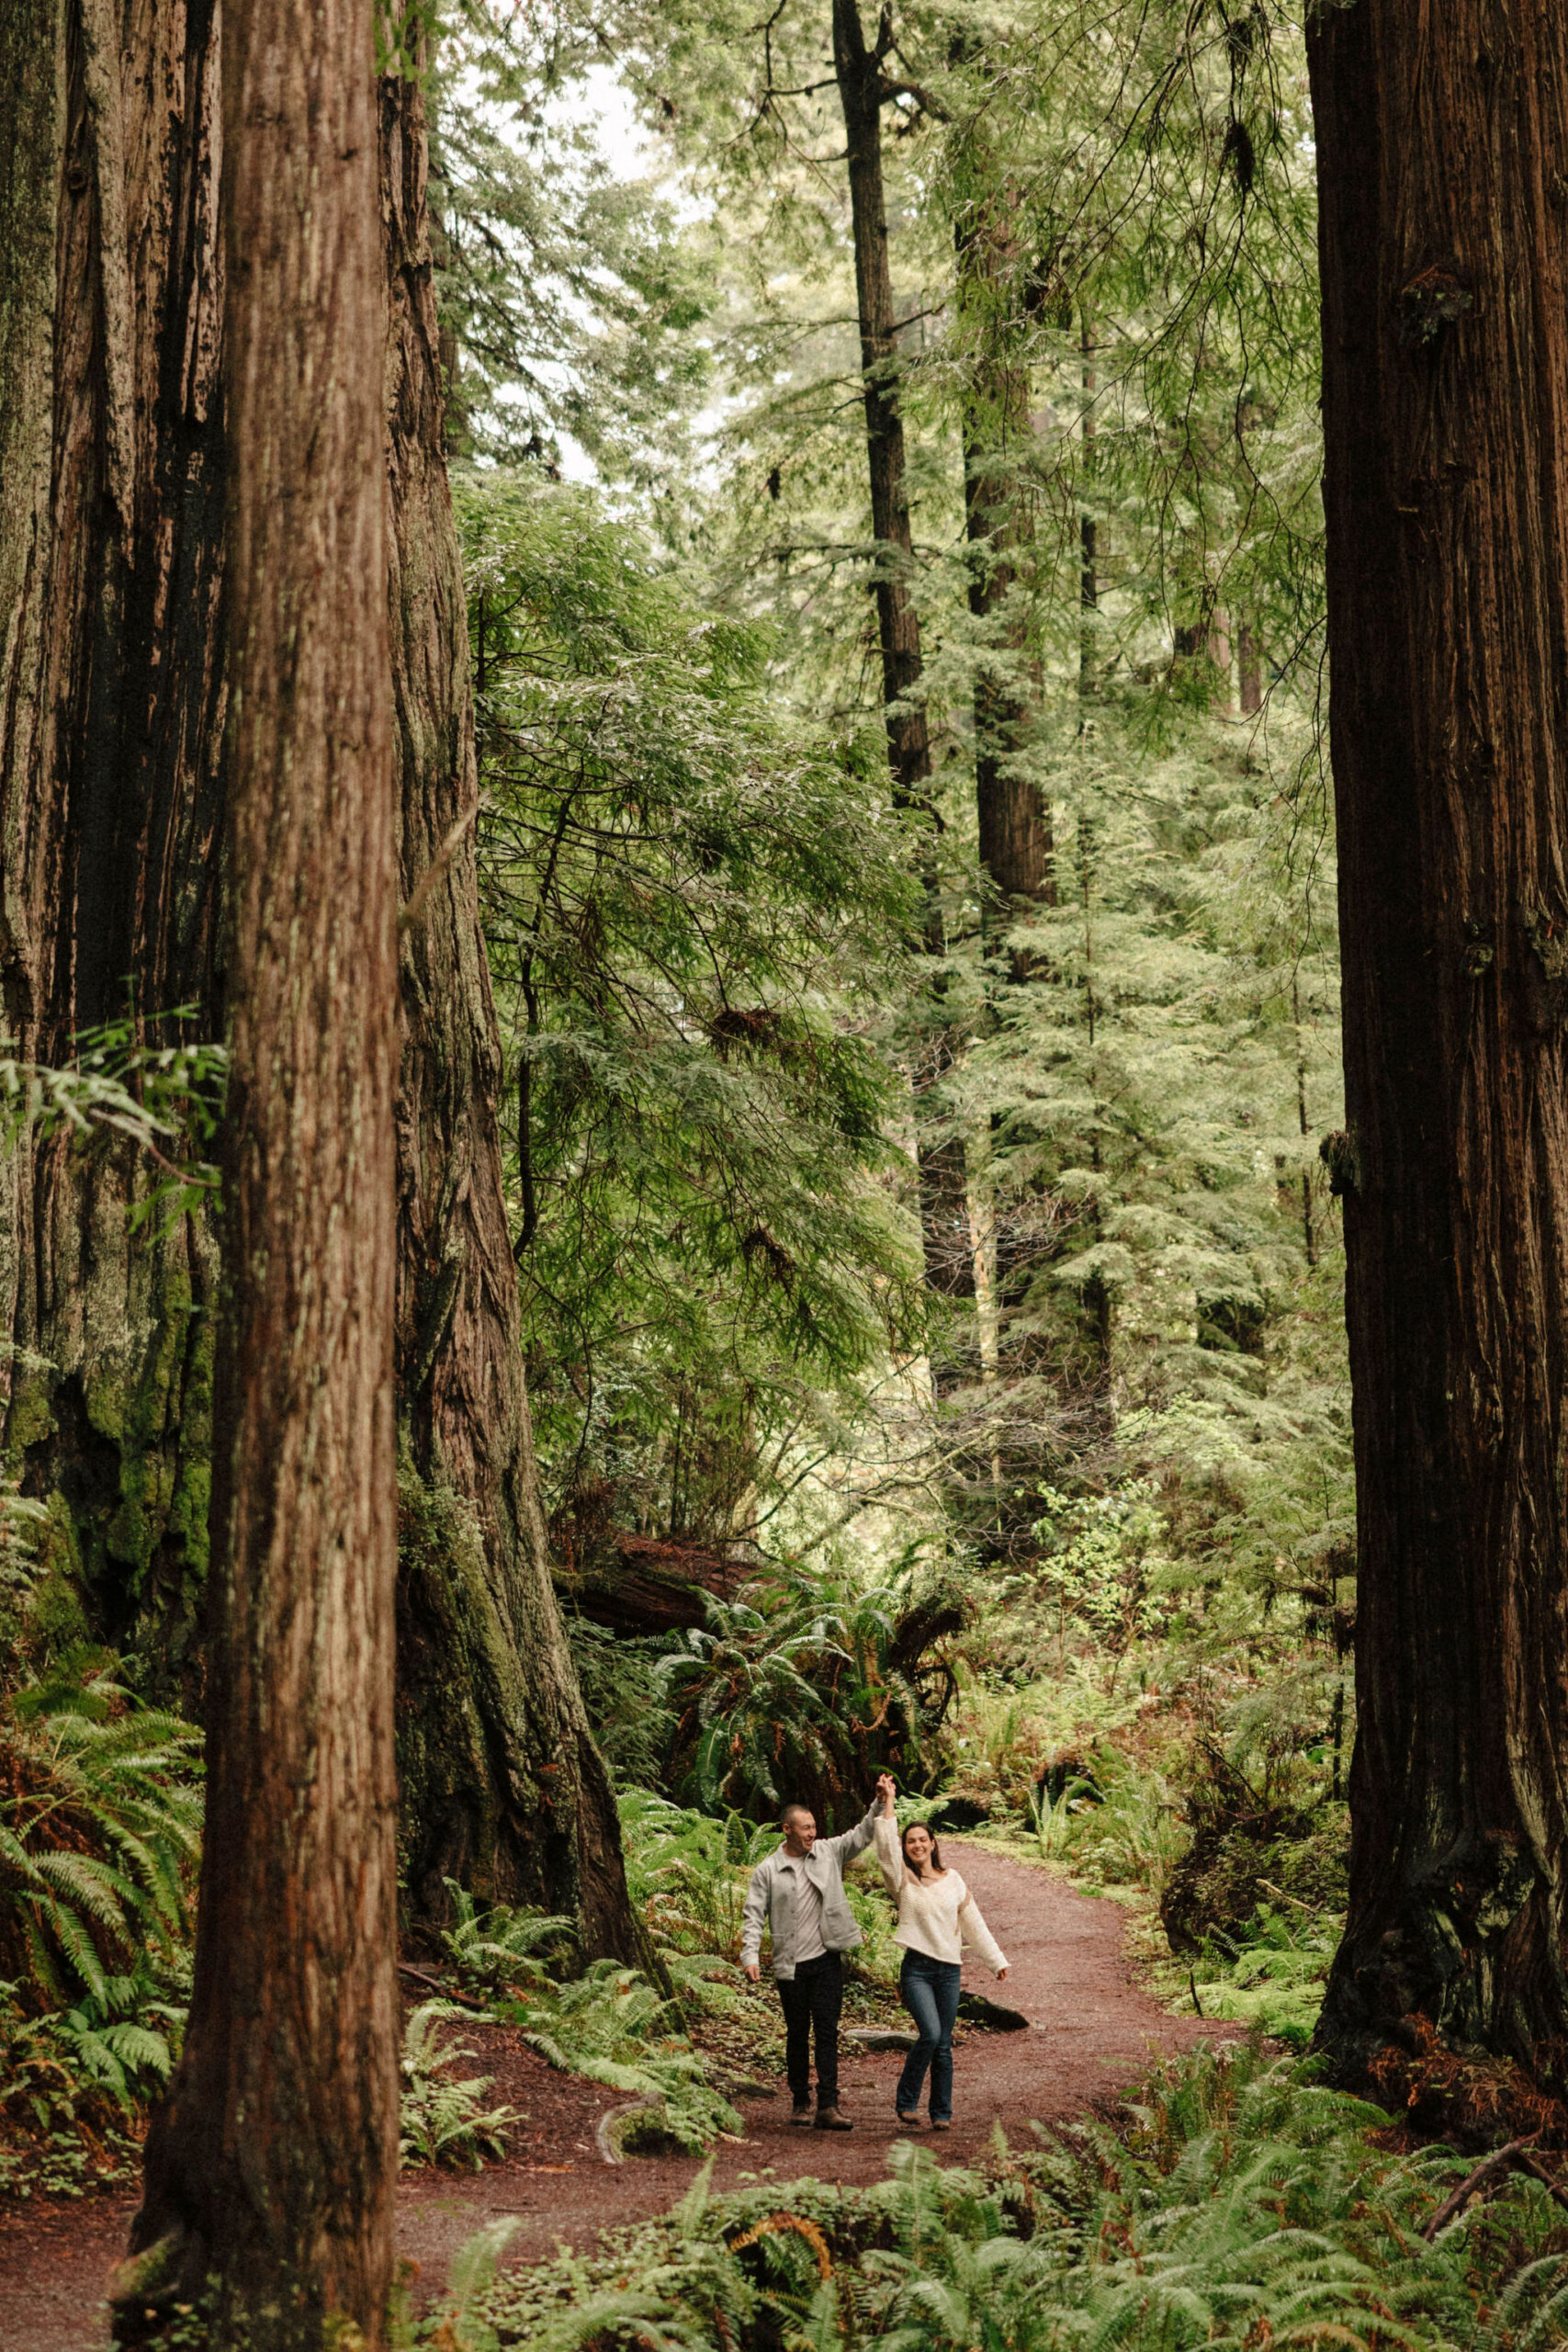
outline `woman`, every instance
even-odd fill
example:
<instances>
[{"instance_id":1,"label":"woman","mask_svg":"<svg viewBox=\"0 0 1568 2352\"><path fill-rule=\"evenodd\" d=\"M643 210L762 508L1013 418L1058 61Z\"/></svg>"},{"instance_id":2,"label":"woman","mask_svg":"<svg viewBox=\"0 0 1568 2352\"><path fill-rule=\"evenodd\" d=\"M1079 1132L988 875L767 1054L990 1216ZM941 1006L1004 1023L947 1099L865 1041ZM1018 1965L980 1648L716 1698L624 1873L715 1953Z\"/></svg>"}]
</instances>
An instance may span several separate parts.
<instances>
[{"instance_id":1,"label":"woman","mask_svg":"<svg viewBox=\"0 0 1568 2352\"><path fill-rule=\"evenodd\" d=\"M952 2128L952 2037L960 1997L962 1941L966 1939L1000 1980L1009 1968L961 1874L942 1865L939 1847L927 1824L911 1824L899 1838L895 1815L895 1785L888 1775L877 1781L883 1808L875 1825L875 1849L885 1883L899 1906L896 1940L905 1948L900 1977L900 1995L919 2036L906 2060L896 2095L897 2121L906 2130L916 2124L920 2093L929 2069L931 2077L930 2117L933 2131Z\"/></svg>"}]
</instances>

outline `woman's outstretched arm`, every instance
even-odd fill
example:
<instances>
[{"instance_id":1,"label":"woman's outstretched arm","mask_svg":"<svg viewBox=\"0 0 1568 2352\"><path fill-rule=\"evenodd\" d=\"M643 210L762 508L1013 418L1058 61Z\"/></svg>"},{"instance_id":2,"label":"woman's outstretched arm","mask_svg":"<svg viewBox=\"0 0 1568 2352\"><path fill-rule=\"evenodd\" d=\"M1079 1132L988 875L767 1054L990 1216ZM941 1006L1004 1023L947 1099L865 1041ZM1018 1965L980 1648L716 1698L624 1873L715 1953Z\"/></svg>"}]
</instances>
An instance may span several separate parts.
<instances>
[{"instance_id":1,"label":"woman's outstretched arm","mask_svg":"<svg viewBox=\"0 0 1568 2352\"><path fill-rule=\"evenodd\" d=\"M884 1773L878 1780L876 1792L883 1807L875 1821L874 1840L878 1867L888 1892L897 1903L899 1898L904 1882L904 1861L895 1813L896 1789L891 1777Z\"/></svg>"},{"instance_id":2,"label":"woman's outstretched arm","mask_svg":"<svg viewBox=\"0 0 1568 2352\"><path fill-rule=\"evenodd\" d=\"M1007 1974L1008 1961L989 1930L976 1901L965 1882L964 1897L959 1907L958 1918L961 1935L975 1950L981 1960L999 1979Z\"/></svg>"}]
</instances>

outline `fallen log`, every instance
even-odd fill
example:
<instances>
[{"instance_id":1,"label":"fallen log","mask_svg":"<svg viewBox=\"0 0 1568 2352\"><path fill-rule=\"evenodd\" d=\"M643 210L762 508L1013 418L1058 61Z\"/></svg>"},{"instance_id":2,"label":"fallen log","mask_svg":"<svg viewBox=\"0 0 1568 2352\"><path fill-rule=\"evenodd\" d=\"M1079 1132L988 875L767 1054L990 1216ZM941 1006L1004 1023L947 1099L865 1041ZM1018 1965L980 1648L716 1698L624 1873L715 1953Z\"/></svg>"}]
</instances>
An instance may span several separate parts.
<instances>
[{"instance_id":1,"label":"fallen log","mask_svg":"<svg viewBox=\"0 0 1568 2352\"><path fill-rule=\"evenodd\" d=\"M709 1548L614 1528L600 1532L587 1555L574 1559L570 1553L555 1577L558 1593L568 1609L615 1633L630 1635L666 1634L705 1626L708 1596L730 1600L757 1571L755 1563Z\"/></svg>"}]
</instances>

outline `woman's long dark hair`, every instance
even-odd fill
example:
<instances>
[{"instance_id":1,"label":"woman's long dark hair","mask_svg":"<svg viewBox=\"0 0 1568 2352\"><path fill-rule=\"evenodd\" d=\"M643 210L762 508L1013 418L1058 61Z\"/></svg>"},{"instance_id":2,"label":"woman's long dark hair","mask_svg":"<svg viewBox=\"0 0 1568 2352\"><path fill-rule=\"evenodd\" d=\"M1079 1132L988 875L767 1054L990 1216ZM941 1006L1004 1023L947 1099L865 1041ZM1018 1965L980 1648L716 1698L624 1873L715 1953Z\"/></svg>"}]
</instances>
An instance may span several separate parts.
<instances>
[{"instance_id":1,"label":"woman's long dark hair","mask_svg":"<svg viewBox=\"0 0 1568 2352\"><path fill-rule=\"evenodd\" d=\"M944 1867L941 1860L940 1849L934 1830L929 1822L911 1822L905 1826L900 1838L901 1854L907 1867L913 1867L908 1861L906 1841L911 1830L917 1827L923 1828L931 1838L931 1868L940 1873Z\"/></svg>"}]
</instances>

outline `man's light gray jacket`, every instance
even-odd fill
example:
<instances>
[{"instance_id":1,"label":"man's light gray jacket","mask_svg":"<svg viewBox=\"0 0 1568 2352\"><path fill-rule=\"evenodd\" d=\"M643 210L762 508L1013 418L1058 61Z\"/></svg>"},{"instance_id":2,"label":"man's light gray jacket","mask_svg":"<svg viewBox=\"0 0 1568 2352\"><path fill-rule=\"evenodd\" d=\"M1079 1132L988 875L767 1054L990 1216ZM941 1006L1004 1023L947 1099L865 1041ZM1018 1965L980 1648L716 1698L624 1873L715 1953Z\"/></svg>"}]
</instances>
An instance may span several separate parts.
<instances>
[{"instance_id":1,"label":"man's light gray jacket","mask_svg":"<svg viewBox=\"0 0 1568 2352\"><path fill-rule=\"evenodd\" d=\"M793 1980L795 1964L795 1869L802 1867L798 1858L786 1856L782 1848L753 1869L744 1908L740 1960L743 1966L758 1961L764 1922L772 1928L773 1969L775 1979ZM861 1822L841 1836L816 1840L803 1865L807 1877L822 1896L822 1938L829 1951L851 1951L863 1939L844 1890L841 1868L872 1843L879 1806L874 1804Z\"/></svg>"}]
</instances>

